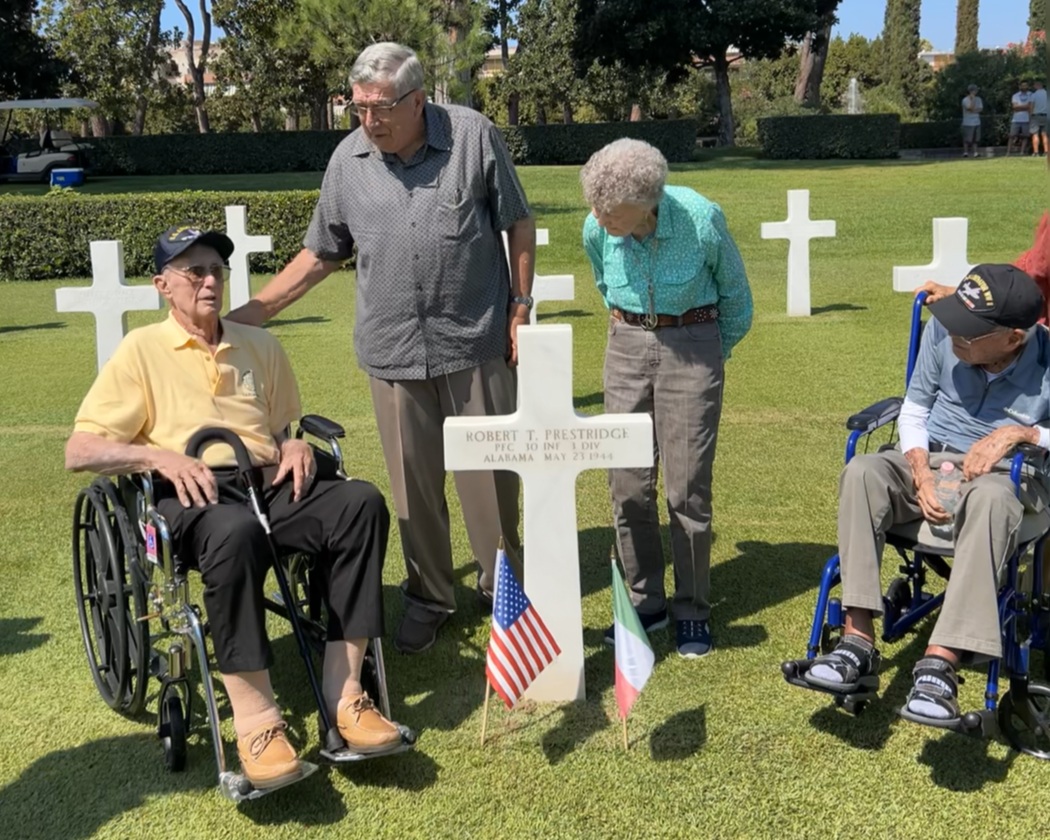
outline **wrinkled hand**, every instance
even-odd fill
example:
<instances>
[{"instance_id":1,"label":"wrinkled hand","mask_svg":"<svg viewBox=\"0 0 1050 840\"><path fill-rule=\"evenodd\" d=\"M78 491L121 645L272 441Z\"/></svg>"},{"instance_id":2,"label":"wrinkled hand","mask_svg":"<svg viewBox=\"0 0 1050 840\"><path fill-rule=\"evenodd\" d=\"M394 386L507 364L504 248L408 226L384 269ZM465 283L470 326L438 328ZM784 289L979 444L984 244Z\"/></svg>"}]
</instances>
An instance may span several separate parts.
<instances>
[{"instance_id":1,"label":"wrinkled hand","mask_svg":"<svg viewBox=\"0 0 1050 840\"><path fill-rule=\"evenodd\" d=\"M508 345L509 349L508 364L511 368L517 365L518 357L517 330L520 325L528 325L530 321L529 309L523 305L513 304L508 319Z\"/></svg>"},{"instance_id":2,"label":"wrinkled hand","mask_svg":"<svg viewBox=\"0 0 1050 840\"><path fill-rule=\"evenodd\" d=\"M935 490L935 483L931 472L928 478L924 478L917 487L917 500L924 517L927 521L933 524L945 524L951 519L951 515L939 503Z\"/></svg>"},{"instance_id":3,"label":"wrinkled hand","mask_svg":"<svg viewBox=\"0 0 1050 840\"><path fill-rule=\"evenodd\" d=\"M297 501L304 497L309 490L314 480L316 472L316 465L312 449L309 444L302 440L289 437L280 444L280 459L277 472L271 486L277 486L290 474L292 478L292 501Z\"/></svg>"},{"instance_id":4,"label":"wrinkled hand","mask_svg":"<svg viewBox=\"0 0 1050 840\"><path fill-rule=\"evenodd\" d=\"M1006 426L997 429L979 440L971 447L963 462L963 477L968 481L990 472L1000 460L1008 456L1018 444L1029 439L1032 430L1021 426Z\"/></svg>"},{"instance_id":5,"label":"wrinkled hand","mask_svg":"<svg viewBox=\"0 0 1050 840\"><path fill-rule=\"evenodd\" d=\"M927 280L920 288L916 290L916 295L922 292L927 292L926 304L934 303L936 301L949 296L955 292L955 287L939 284L931 280Z\"/></svg>"},{"instance_id":6,"label":"wrinkled hand","mask_svg":"<svg viewBox=\"0 0 1050 840\"><path fill-rule=\"evenodd\" d=\"M175 452L163 450L154 450L153 457L155 470L164 478L171 482L183 507L204 507L208 504L215 504L218 500L217 483L213 472L200 460Z\"/></svg>"}]
</instances>

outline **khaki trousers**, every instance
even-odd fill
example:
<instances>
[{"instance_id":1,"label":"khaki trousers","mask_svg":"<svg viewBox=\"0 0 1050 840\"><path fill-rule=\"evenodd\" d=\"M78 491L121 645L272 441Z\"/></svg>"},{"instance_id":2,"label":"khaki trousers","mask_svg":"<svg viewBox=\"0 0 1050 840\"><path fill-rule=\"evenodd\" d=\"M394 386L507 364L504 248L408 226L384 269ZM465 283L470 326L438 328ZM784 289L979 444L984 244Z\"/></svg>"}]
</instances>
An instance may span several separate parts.
<instances>
[{"instance_id":1,"label":"khaki trousers","mask_svg":"<svg viewBox=\"0 0 1050 840\"><path fill-rule=\"evenodd\" d=\"M406 566L407 580L401 585L409 606L450 612L455 609L449 515L445 492L443 424L447 417L513 414L516 402L516 377L502 358L479 366L426 380L388 380L370 378L372 400L389 477ZM504 471L469 471L453 473L474 558L480 567L479 587L490 595L493 589L495 556L501 536L511 565L521 580L518 500L520 483L517 474Z\"/></svg>"},{"instance_id":2,"label":"khaki trousers","mask_svg":"<svg viewBox=\"0 0 1050 840\"><path fill-rule=\"evenodd\" d=\"M963 494L955 514L955 554L943 604L929 644L974 653L980 658L1001 656L1001 638L997 596L999 581L1006 562L1016 547L1018 529L1026 507L1048 517L1046 489L1037 481L1023 481L1019 500L1007 472L997 471L963 483ZM913 487L911 468L901 452L894 450L857 456L846 467L841 475L838 526L843 606L869 609L880 616L883 608L879 569L887 530L896 525L922 518ZM963 455L932 454L930 461L934 470L946 459L961 464Z\"/></svg>"}]
</instances>

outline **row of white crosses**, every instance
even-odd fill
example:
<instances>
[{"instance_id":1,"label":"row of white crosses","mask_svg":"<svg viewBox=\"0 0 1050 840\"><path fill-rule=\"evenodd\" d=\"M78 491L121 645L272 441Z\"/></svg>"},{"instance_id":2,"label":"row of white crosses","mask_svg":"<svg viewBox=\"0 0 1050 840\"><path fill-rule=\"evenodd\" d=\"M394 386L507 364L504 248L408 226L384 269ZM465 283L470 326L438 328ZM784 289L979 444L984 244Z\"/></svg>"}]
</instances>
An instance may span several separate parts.
<instances>
[{"instance_id":1,"label":"row of white crosses","mask_svg":"<svg viewBox=\"0 0 1050 840\"><path fill-rule=\"evenodd\" d=\"M809 218L809 190L789 190L788 195L788 216L786 221L761 223L761 235L762 239L787 239L789 243L787 281L787 315L792 316L807 316L811 314L810 291L810 241L815 238L836 236L836 221L814 221ZM912 293L925 282L931 280L944 285L954 286L974 267L967 256L968 244L968 220L964 218L933 218L933 260L926 266L894 266L893 271L893 290Z\"/></svg>"}]
</instances>

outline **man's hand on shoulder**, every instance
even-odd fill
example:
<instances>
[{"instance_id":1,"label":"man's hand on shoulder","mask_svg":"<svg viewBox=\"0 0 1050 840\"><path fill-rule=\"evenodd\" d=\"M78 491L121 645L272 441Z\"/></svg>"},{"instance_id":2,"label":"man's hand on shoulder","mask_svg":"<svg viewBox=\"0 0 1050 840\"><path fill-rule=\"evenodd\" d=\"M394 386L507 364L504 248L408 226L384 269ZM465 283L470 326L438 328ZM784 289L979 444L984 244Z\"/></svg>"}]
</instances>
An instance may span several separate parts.
<instances>
[{"instance_id":1,"label":"man's hand on shoulder","mask_svg":"<svg viewBox=\"0 0 1050 840\"><path fill-rule=\"evenodd\" d=\"M297 501L305 496L313 482L316 472L316 464L311 446L303 440L294 438L286 438L280 444L280 459L277 472L273 481L273 486L280 484L290 473L293 482L292 501Z\"/></svg>"},{"instance_id":2,"label":"man's hand on shoulder","mask_svg":"<svg viewBox=\"0 0 1050 840\"><path fill-rule=\"evenodd\" d=\"M999 428L979 440L971 447L964 460L963 465L964 478L968 481L988 473L1004 458L1010 455L1015 448L1021 443L1039 444L1039 431L1035 428L1016 425L1007 425Z\"/></svg>"},{"instance_id":3,"label":"man's hand on shoulder","mask_svg":"<svg viewBox=\"0 0 1050 840\"><path fill-rule=\"evenodd\" d=\"M217 484L213 471L201 461L176 452L158 449L152 450L151 459L153 461L152 468L164 478L171 482L175 489L181 504L185 507L204 507L208 504L215 504L218 500Z\"/></svg>"},{"instance_id":4,"label":"man's hand on shoulder","mask_svg":"<svg viewBox=\"0 0 1050 840\"><path fill-rule=\"evenodd\" d=\"M222 319L250 326L261 327L266 319L266 314L264 306L258 300L252 299L246 303L230 312Z\"/></svg>"}]
</instances>

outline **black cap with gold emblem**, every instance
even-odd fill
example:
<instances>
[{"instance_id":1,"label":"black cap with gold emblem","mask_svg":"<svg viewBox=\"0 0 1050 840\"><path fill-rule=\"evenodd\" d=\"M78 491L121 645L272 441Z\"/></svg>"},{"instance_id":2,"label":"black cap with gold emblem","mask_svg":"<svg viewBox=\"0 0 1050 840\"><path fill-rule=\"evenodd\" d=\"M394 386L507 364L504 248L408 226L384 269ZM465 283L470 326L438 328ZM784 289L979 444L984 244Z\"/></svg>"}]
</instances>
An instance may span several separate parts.
<instances>
[{"instance_id":1,"label":"black cap with gold emblem","mask_svg":"<svg viewBox=\"0 0 1050 840\"><path fill-rule=\"evenodd\" d=\"M195 244L203 244L214 248L225 262L234 252L234 243L224 234L217 231L203 231L191 224L183 224L169 228L159 238L155 246L154 255L156 269L159 273L169 262Z\"/></svg>"},{"instance_id":2,"label":"black cap with gold emblem","mask_svg":"<svg viewBox=\"0 0 1050 840\"><path fill-rule=\"evenodd\" d=\"M1041 291L1033 279L1018 267L1006 264L983 264L974 267L960 283L954 294L930 304L929 310L951 334L966 338L972 338L989 333L998 328L1027 329L1035 325L1044 310L1045 304Z\"/></svg>"}]
</instances>

